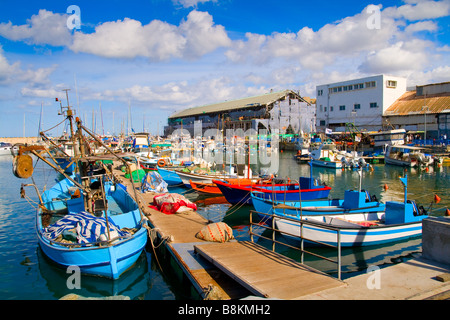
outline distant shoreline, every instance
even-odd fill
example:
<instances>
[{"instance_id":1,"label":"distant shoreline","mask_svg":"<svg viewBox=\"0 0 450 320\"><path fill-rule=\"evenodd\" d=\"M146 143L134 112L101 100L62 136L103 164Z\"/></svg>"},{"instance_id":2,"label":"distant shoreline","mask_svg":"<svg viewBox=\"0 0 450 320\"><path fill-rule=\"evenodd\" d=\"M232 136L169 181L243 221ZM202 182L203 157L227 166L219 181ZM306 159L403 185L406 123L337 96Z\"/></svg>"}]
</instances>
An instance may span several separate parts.
<instances>
[{"instance_id":1,"label":"distant shoreline","mask_svg":"<svg viewBox=\"0 0 450 320\"><path fill-rule=\"evenodd\" d=\"M39 139L39 137L0 137L0 142L4 142L13 144L18 143L25 143L29 144L37 142Z\"/></svg>"}]
</instances>

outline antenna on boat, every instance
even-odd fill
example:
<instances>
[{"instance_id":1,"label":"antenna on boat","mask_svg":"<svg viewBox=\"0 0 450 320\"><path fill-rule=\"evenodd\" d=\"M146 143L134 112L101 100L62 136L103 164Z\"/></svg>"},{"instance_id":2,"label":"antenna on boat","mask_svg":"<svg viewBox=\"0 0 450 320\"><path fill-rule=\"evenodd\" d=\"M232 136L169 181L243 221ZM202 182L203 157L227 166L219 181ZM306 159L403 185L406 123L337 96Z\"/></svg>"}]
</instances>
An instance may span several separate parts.
<instances>
[{"instance_id":1,"label":"antenna on boat","mask_svg":"<svg viewBox=\"0 0 450 320\"><path fill-rule=\"evenodd\" d=\"M363 170L362 166L360 166L358 171L357 171L359 175L359 190L357 191L361 192L362 180L362 174Z\"/></svg>"},{"instance_id":2,"label":"antenna on boat","mask_svg":"<svg viewBox=\"0 0 450 320\"><path fill-rule=\"evenodd\" d=\"M399 177L404 187L404 203L408 202L407 201L407 176L406 174L404 178Z\"/></svg>"}]
</instances>

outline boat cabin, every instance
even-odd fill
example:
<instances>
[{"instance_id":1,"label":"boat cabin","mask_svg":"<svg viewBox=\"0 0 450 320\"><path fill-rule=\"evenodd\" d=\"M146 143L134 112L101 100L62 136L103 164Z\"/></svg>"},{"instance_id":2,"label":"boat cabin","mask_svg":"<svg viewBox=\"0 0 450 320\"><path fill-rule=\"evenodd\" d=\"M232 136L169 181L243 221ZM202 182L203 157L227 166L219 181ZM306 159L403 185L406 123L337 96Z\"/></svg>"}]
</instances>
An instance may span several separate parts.
<instances>
[{"instance_id":1,"label":"boat cabin","mask_svg":"<svg viewBox=\"0 0 450 320\"><path fill-rule=\"evenodd\" d=\"M428 217L427 213L423 207L424 206L417 207L416 203L410 199L406 202L387 201L386 203L385 224L401 224L420 221L423 219Z\"/></svg>"}]
</instances>

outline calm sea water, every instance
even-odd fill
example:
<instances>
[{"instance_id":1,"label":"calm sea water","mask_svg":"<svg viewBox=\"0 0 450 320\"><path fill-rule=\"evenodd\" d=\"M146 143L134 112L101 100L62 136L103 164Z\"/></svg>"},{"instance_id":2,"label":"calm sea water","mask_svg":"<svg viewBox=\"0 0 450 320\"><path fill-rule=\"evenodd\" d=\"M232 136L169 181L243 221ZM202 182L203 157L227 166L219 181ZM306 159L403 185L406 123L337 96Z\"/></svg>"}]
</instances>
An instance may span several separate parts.
<instances>
[{"instance_id":1,"label":"calm sea water","mask_svg":"<svg viewBox=\"0 0 450 320\"><path fill-rule=\"evenodd\" d=\"M179 282L176 277L171 276L170 265L162 263L162 272L150 251L143 253L135 267L123 275L118 281L86 276L82 277L81 290L68 289L66 283L68 274L45 257L38 246L35 230L35 210L37 198L34 188L26 187L26 194L31 198L30 203L20 197L20 183L31 183L32 179L22 180L12 175L11 157L0 157L0 299L58 299L67 294L72 293L92 297L101 297L115 295L123 295L135 299L160 300L174 300L190 298L188 284ZM413 199L426 208L432 203L435 193L441 198L441 202L433 207L433 215L444 215L446 206L450 207L449 181L450 167L431 168L427 171L380 165L374 165L374 170L363 172L362 186L383 201L404 199L403 188L398 177L407 174L409 179L408 198ZM371 265L382 266L400 262L413 256L421 251L421 239L415 239L382 246L343 249L343 278L363 272ZM174 188L169 191L183 194L192 201L196 201L199 208L198 212L213 221L223 221L233 227L235 238L248 240L249 206L234 207L224 202L223 197L206 198L184 188ZM342 197L345 189L357 189L359 185L359 174L351 170L338 171L322 168L313 168L313 175L332 187L331 197ZM307 164L298 165L294 160L292 152L280 153L280 165L279 176L296 179L300 176L309 176L310 170ZM40 191L45 187L50 188L58 178L57 174L39 161L34 172L33 179ZM326 272L335 273L335 266L306 255L305 262L314 267ZM295 259L300 259L299 252L278 246L276 250ZM314 248L317 253L335 259L335 250ZM258 243L269 247L270 243L260 238Z\"/></svg>"}]
</instances>

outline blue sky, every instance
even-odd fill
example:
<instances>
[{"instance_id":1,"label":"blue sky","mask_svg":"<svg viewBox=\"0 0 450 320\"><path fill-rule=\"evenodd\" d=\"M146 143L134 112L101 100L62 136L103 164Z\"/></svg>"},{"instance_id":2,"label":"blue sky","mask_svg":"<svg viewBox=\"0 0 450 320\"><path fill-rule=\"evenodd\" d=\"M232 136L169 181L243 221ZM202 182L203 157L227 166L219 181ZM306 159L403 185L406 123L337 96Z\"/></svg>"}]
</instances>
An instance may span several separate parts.
<instances>
[{"instance_id":1,"label":"blue sky","mask_svg":"<svg viewBox=\"0 0 450 320\"><path fill-rule=\"evenodd\" d=\"M55 97L64 98L63 89L70 89L70 102L89 128L94 117L97 133L117 133L127 125L128 109L132 112L131 122L136 131L146 130L154 133L163 127L171 113L185 108L265 93L271 90L300 90L301 95L315 97L315 85L384 73L408 78L408 86L437 82L450 81L450 0L360 1L351 0L318 2L286 0L271 1L217 0L70 1L0 1L0 136L22 136L25 127L25 136L36 136L42 105L44 129L59 122ZM72 14L66 10L72 4L80 8L80 30L70 30L66 25ZM51 132L56 136L62 130Z\"/></svg>"}]
</instances>

